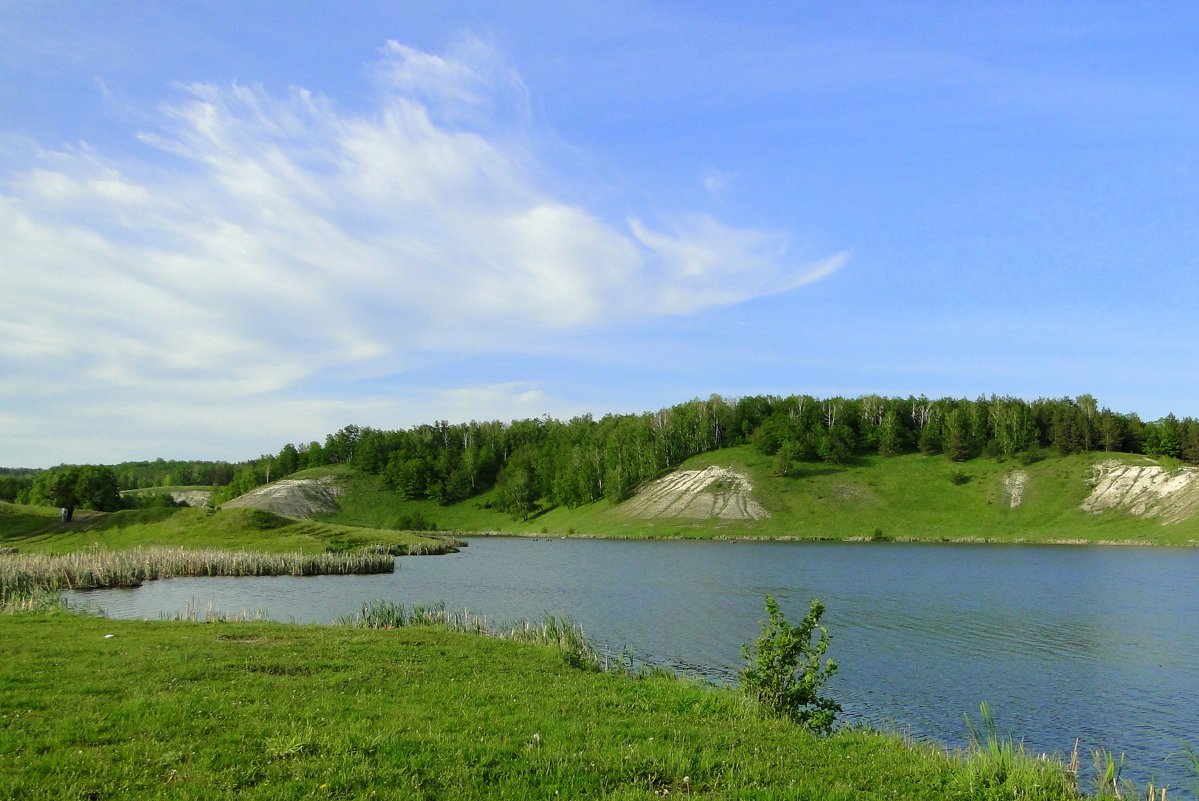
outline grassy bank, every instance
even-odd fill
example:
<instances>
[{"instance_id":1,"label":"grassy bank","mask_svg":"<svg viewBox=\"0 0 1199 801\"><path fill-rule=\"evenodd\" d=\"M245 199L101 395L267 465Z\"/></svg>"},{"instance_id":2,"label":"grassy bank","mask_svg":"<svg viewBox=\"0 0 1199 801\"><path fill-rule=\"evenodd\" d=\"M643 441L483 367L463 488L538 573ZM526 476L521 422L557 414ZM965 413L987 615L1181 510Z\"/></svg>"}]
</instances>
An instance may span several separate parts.
<instances>
[{"instance_id":1,"label":"grassy bank","mask_svg":"<svg viewBox=\"0 0 1199 801\"><path fill-rule=\"evenodd\" d=\"M444 538L394 530L296 520L255 509L234 509L215 511L206 509L176 508L129 510L107 514L78 511L72 523L59 523L57 509L0 503L0 547L17 547L21 553L69 553L97 546L112 550L146 547L241 550L275 553L285 552L318 553L349 550L366 546L386 545L395 553L434 553L445 550L448 544Z\"/></svg>"},{"instance_id":2,"label":"grassy bank","mask_svg":"<svg viewBox=\"0 0 1199 801\"><path fill-rule=\"evenodd\" d=\"M61 613L23 613L0 618L0 797L33 799L132 798L381 798L652 799L675 795L725 799L857 799L1076 798L1059 766L1035 762L1019 777L1009 770L1002 781L991 768L886 735L851 730L822 740L780 720L764 719L737 694L658 675L642 677L571 668L553 646L516 643L420 625L389 629L248 623L200 624L108 620Z\"/></svg>"},{"instance_id":3,"label":"grassy bank","mask_svg":"<svg viewBox=\"0 0 1199 801\"><path fill-rule=\"evenodd\" d=\"M1015 460L981 459L956 464L941 456L864 457L849 465L801 462L793 476L773 476L771 459L746 446L703 454L686 462L681 469L697 469L714 464L744 472L753 483L753 497L772 514L768 519L754 521L696 520L672 518L644 519L631 516L623 507L601 502L573 509L553 508L523 522L489 508L490 493L445 507L431 501L406 501L387 489L378 477L342 470L339 477L345 488L338 511L323 518L330 522L389 527L399 520L427 519L443 529L501 533L633 537L752 537L815 539L977 540L1001 542L1113 542L1183 545L1199 544L1199 516L1167 527L1158 519L1137 517L1121 510L1094 514L1078 508L1091 491L1092 465L1108 458L1143 463L1144 457L1099 453L1048 457L1028 465ZM1024 474L1021 502L1013 507L1005 481L1016 471Z\"/></svg>"}]
</instances>

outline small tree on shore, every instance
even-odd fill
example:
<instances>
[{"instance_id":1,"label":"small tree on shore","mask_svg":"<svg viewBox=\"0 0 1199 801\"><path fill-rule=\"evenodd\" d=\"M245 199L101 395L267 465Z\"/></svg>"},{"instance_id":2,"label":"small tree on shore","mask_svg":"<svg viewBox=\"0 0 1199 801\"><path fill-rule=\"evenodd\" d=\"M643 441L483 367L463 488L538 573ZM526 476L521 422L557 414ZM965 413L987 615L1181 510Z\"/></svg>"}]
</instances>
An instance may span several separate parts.
<instances>
[{"instance_id":1,"label":"small tree on shore","mask_svg":"<svg viewBox=\"0 0 1199 801\"><path fill-rule=\"evenodd\" d=\"M831 659L821 661L829 646L828 631L819 622L826 608L818 599L811 599L808 613L799 625L792 626L782 613L775 598L769 594L764 601L769 620L762 622L760 636L754 648L743 644L741 652L746 664L739 673L740 687L746 694L755 699L770 713L787 718L816 733L828 734L841 707L835 700L819 695L820 688L837 670L837 664Z\"/></svg>"}]
</instances>

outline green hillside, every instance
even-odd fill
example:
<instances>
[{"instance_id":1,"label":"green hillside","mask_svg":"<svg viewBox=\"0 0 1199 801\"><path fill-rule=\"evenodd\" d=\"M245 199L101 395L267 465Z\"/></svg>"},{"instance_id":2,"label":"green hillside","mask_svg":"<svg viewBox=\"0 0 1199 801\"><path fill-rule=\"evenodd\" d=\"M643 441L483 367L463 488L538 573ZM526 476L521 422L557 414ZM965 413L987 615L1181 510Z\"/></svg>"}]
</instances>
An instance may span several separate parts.
<instances>
[{"instance_id":1,"label":"green hillside","mask_svg":"<svg viewBox=\"0 0 1199 801\"><path fill-rule=\"evenodd\" d=\"M57 508L24 506L0 502L0 547L18 548L22 552L66 553L96 546L112 549L139 547L176 547L308 553L343 550L359 546L381 544L404 546L436 544L432 537L414 533L289 519L259 509L233 509L217 511L188 508L165 508L130 510L108 513L79 511L71 523L59 523Z\"/></svg>"},{"instance_id":2,"label":"green hillside","mask_svg":"<svg viewBox=\"0 0 1199 801\"><path fill-rule=\"evenodd\" d=\"M629 514L627 503L614 506L604 501L573 508L555 507L520 521L491 507L491 492L448 506L428 500L405 500L387 488L381 478L342 468L337 472L344 488L337 511L322 517L328 522L383 527L407 527L420 520L447 529L469 532L633 537L757 537L809 539L983 540L1009 542L1138 542L1164 544L1199 543L1199 518L1193 517L1172 525L1117 509L1093 514L1078 508L1091 492L1093 465L1110 459L1129 464L1148 464L1151 460L1139 455L1095 453L1047 457L1029 464L1013 459L979 458L956 464L941 456L861 457L848 466L803 461L791 477L772 475L772 460L749 445L704 453L685 462L678 470L694 470L717 464L746 474L752 484L752 496L771 516L761 520L688 519L665 517L649 519ZM1024 473L1020 503L1013 507L1006 483L1014 473Z\"/></svg>"}]
</instances>

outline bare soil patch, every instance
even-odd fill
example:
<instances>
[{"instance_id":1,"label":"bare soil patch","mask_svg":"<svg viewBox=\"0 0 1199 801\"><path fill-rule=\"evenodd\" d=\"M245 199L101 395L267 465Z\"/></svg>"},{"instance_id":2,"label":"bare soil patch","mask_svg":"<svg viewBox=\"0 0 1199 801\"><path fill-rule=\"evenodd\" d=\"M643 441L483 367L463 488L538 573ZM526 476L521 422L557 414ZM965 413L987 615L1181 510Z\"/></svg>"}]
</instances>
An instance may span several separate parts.
<instances>
[{"instance_id":1,"label":"bare soil patch","mask_svg":"<svg viewBox=\"0 0 1199 801\"><path fill-rule=\"evenodd\" d=\"M315 515L335 511L337 507L337 499L342 489L331 475L316 479L285 479L262 486L223 504L223 508L261 508L284 516L296 518L310 518Z\"/></svg>"},{"instance_id":2,"label":"bare soil patch","mask_svg":"<svg viewBox=\"0 0 1199 801\"><path fill-rule=\"evenodd\" d=\"M727 468L713 466L700 470L678 471L648 484L619 508L626 513L643 518L664 518L750 520L764 519L771 515L752 497L752 485L748 476L743 473Z\"/></svg>"},{"instance_id":3,"label":"bare soil patch","mask_svg":"<svg viewBox=\"0 0 1199 801\"><path fill-rule=\"evenodd\" d=\"M1004 477L1003 484L1005 493L1009 500L1010 508L1018 508L1022 503L1025 486L1029 478L1028 473L1022 470L1014 470Z\"/></svg>"}]
</instances>

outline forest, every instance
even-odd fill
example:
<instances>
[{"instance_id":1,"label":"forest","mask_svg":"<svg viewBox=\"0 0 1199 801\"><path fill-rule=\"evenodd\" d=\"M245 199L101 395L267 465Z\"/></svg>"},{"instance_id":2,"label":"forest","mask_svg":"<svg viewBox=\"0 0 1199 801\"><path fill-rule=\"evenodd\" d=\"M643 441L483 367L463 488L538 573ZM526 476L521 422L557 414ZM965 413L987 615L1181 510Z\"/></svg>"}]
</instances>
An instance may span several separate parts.
<instances>
[{"instance_id":1,"label":"forest","mask_svg":"<svg viewBox=\"0 0 1199 801\"><path fill-rule=\"evenodd\" d=\"M1199 465L1199 420L1170 416L1150 422L1100 406L1094 397L1026 400L994 396L973 399L865 396L818 398L807 395L726 397L714 395L681 403L652 413L575 417L565 422L547 417L508 422L431 423L397 431L349 425L317 442L284 445L278 453L241 463L168 461L122 463L110 469L122 490L151 486L204 484L216 486L214 505L305 468L344 464L379 477L402 497L450 504L496 489L486 502L519 518L552 506L575 507L603 499L619 503L639 485L699 453L748 443L772 458L776 475L791 475L803 462L849 463L867 454L887 456L918 452L957 461L988 456L1033 461L1048 453L1107 451L1141 453ZM37 475L26 488L8 492L34 502L48 502Z\"/></svg>"}]
</instances>

